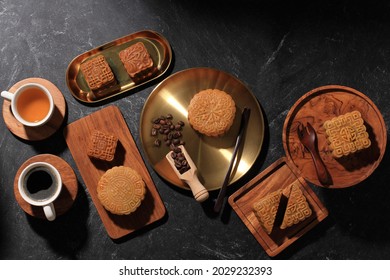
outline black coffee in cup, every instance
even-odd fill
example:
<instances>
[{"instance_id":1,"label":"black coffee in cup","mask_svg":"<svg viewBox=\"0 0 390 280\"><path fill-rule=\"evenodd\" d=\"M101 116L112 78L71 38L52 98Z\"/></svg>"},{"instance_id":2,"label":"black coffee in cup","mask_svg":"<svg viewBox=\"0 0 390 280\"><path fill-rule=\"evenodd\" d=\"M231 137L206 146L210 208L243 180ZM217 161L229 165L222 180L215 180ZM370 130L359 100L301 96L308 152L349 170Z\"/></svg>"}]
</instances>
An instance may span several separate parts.
<instances>
[{"instance_id":1,"label":"black coffee in cup","mask_svg":"<svg viewBox=\"0 0 390 280\"><path fill-rule=\"evenodd\" d=\"M57 184L55 176L48 170L42 168L34 169L29 172L25 178L25 192L27 196L36 201L43 201L47 199L52 197L55 193L57 189Z\"/></svg>"}]
</instances>

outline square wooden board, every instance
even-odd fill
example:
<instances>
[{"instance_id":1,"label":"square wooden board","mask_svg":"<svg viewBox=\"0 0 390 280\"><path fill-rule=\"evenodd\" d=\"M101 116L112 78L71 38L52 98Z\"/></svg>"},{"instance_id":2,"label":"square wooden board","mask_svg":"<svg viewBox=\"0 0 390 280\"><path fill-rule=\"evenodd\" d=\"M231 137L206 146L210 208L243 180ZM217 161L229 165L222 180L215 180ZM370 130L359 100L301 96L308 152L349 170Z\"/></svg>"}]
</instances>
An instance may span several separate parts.
<instances>
[{"instance_id":1,"label":"square wooden board","mask_svg":"<svg viewBox=\"0 0 390 280\"><path fill-rule=\"evenodd\" d=\"M267 253L271 257L275 256L286 248L328 216L328 211L308 185L304 179L299 175L299 171L286 161L284 157L274 163L229 197L229 203L244 223ZM255 215L252 207L254 203L270 193L279 189L283 189L297 181L312 210L312 215L302 222L283 230L278 227L274 227L274 230L269 235L264 231Z\"/></svg>"}]
</instances>

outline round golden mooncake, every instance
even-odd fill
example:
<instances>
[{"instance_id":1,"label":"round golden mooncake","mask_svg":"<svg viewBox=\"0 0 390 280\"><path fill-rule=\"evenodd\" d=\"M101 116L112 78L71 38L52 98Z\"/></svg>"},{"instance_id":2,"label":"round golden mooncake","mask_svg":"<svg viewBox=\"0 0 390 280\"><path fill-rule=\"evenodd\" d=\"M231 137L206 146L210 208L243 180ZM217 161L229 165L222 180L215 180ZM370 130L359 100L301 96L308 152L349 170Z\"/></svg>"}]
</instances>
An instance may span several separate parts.
<instances>
[{"instance_id":1,"label":"round golden mooncake","mask_svg":"<svg viewBox=\"0 0 390 280\"><path fill-rule=\"evenodd\" d=\"M104 175L100 178L97 189L98 197L104 208L114 214L121 215L126 215L135 211L140 205L145 196L146 190L145 184L142 178L138 172L129 167L121 166L117 166L106 171Z\"/></svg>"},{"instance_id":2,"label":"round golden mooncake","mask_svg":"<svg viewBox=\"0 0 390 280\"><path fill-rule=\"evenodd\" d=\"M235 117L236 109L235 103L232 97L225 92L217 89L206 89L195 94L191 100L188 109L188 120L190 124L194 129L203 134L209 136L218 136L222 135L228 131L232 125Z\"/></svg>"}]
</instances>

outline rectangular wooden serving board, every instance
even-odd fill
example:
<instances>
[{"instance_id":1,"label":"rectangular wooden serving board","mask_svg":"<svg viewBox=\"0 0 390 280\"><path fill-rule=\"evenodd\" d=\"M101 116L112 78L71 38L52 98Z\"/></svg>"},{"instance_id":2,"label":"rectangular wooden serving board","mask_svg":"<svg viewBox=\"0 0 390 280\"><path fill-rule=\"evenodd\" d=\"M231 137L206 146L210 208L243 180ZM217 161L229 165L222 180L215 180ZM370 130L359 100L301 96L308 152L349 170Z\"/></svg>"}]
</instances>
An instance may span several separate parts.
<instances>
[{"instance_id":1,"label":"rectangular wooden serving board","mask_svg":"<svg viewBox=\"0 0 390 280\"><path fill-rule=\"evenodd\" d=\"M303 178L299 174L299 170L288 164L284 157L274 163L234 193L229 198L229 203L269 256L274 257L319 223L328 216L328 211L315 194ZM305 220L284 230L276 226L269 236L265 231L264 231L255 215L252 207L254 203L264 197L268 194L279 189L283 189L295 182L297 182L306 198L309 205L312 210L312 215Z\"/></svg>"},{"instance_id":2,"label":"rectangular wooden serving board","mask_svg":"<svg viewBox=\"0 0 390 280\"><path fill-rule=\"evenodd\" d=\"M120 110L115 106L110 106L104 108L78 120L66 126L64 130L64 137L91 197L109 236L113 239L117 239L122 237L157 221L164 217L166 210L163 202L148 171ZM97 196L97 188L98 182L103 174L112 167L121 165L131 167L141 175L147 188L146 195L140 206L136 211L129 215L114 215L107 211L100 202ZM86 152L90 138L94 130L98 130L116 135L119 139L114 159L112 162L108 162L90 159Z\"/></svg>"}]
</instances>

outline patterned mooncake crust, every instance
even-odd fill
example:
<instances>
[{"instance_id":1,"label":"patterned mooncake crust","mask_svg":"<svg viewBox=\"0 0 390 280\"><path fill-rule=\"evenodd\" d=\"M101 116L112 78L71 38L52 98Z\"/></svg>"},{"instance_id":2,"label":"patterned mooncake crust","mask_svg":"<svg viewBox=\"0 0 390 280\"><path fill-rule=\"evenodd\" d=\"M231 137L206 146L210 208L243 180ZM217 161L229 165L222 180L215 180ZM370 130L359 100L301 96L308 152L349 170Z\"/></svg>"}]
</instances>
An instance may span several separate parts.
<instances>
[{"instance_id":1,"label":"patterned mooncake crust","mask_svg":"<svg viewBox=\"0 0 390 280\"><path fill-rule=\"evenodd\" d=\"M146 190L145 184L140 174L136 171L129 167L122 166L118 166L110 169L100 178L97 189L98 198L106 210L117 215L127 215L135 211L140 205L145 196Z\"/></svg>"},{"instance_id":2,"label":"patterned mooncake crust","mask_svg":"<svg viewBox=\"0 0 390 280\"><path fill-rule=\"evenodd\" d=\"M235 117L236 109L235 103L232 97L225 92L217 89L206 89L195 94L191 100L188 109L188 120L192 127L199 132L205 135L214 137L222 135L228 131L232 125Z\"/></svg>"},{"instance_id":3,"label":"patterned mooncake crust","mask_svg":"<svg viewBox=\"0 0 390 280\"><path fill-rule=\"evenodd\" d=\"M269 235L272 231L282 195L282 190L278 190L271 193L266 196L257 202L253 204L253 210L260 224L265 231L266 231Z\"/></svg>"},{"instance_id":4,"label":"patterned mooncake crust","mask_svg":"<svg viewBox=\"0 0 390 280\"><path fill-rule=\"evenodd\" d=\"M291 188L287 204L282 223L280 227L281 229L285 229L301 222L311 216L312 211L302 191L299 186L295 183L294 183L288 187Z\"/></svg>"},{"instance_id":5,"label":"patterned mooncake crust","mask_svg":"<svg viewBox=\"0 0 390 280\"><path fill-rule=\"evenodd\" d=\"M371 143L370 139L365 127L364 122L359 111L353 111L342 115L341 115L325 122L323 125L326 131L326 135L329 143L329 145L332 151L332 155L336 158L349 155L363 149L370 147Z\"/></svg>"},{"instance_id":6,"label":"patterned mooncake crust","mask_svg":"<svg viewBox=\"0 0 390 280\"><path fill-rule=\"evenodd\" d=\"M115 135L100 131L95 130L92 134L89 144L87 148L87 152L88 156L98 159L108 161L112 161L114 158L117 145L118 139Z\"/></svg>"},{"instance_id":7,"label":"patterned mooncake crust","mask_svg":"<svg viewBox=\"0 0 390 280\"><path fill-rule=\"evenodd\" d=\"M97 91L111 85L116 84L115 78L113 73L108 63L103 55L99 55L80 64L80 68L89 87L93 91Z\"/></svg>"},{"instance_id":8,"label":"patterned mooncake crust","mask_svg":"<svg viewBox=\"0 0 390 280\"><path fill-rule=\"evenodd\" d=\"M128 74L132 78L153 66L153 61L150 56L146 48L142 42L139 42L119 52L119 56Z\"/></svg>"}]
</instances>

